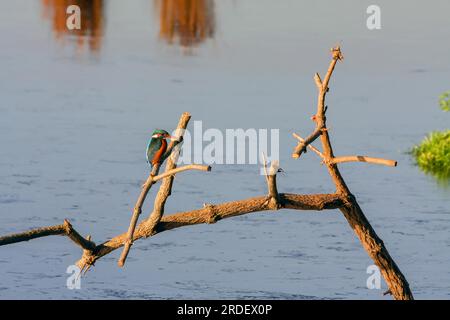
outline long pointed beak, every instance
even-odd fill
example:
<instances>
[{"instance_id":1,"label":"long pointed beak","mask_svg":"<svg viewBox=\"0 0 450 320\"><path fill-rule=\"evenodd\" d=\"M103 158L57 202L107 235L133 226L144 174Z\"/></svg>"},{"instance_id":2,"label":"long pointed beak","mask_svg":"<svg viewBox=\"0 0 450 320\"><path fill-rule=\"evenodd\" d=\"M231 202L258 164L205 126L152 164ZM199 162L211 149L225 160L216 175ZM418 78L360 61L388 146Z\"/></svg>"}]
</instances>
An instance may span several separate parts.
<instances>
[{"instance_id":1,"label":"long pointed beak","mask_svg":"<svg viewBox=\"0 0 450 320\"><path fill-rule=\"evenodd\" d=\"M178 140L178 137L172 136L168 136L166 137L172 141L173 141L176 140L174 141Z\"/></svg>"}]
</instances>

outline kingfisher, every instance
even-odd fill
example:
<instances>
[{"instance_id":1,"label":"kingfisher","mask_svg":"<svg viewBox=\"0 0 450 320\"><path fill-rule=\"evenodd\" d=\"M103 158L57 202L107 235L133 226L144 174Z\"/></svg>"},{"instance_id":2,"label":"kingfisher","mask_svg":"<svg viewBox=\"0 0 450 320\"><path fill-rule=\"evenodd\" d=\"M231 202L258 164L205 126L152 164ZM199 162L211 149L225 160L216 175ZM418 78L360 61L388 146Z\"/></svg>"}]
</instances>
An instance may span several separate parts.
<instances>
[{"instance_id":1,"label":"kingfisher","mask_svg":"<svg viewBox=\"0 0 450 320\"><path fill-rule=\"evenodd\" d=\"M166 139L174 140L175 138L170 135L167 131L160 129L156 129L153 133L147 147L146 151L146 155L147 161L152 169L156 164L161 164L163 161L162 157L166 153L167 147L167 143Z\"/></svg>"}]
</instances>

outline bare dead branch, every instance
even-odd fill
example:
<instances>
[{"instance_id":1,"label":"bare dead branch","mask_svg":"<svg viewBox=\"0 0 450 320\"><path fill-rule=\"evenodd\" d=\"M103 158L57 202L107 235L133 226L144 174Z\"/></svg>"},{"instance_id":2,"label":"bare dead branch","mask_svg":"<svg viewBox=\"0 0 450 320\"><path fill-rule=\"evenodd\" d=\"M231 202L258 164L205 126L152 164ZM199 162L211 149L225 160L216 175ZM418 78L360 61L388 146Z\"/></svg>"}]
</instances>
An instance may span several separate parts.
<instances>
[{"instance_id":1,"label":"bare dead branch","mask_svg":"<svg viewBox=\"0 0 450 320\"><path fill-rule=\"evenodd\" d=\"M90 241L90 237L88 238L84 238L75 230L67 219L65 219L63 224L65 228L66 235L75 243L81 247L83 249L88 251L92 251L94 250L96 246L94 242Z\"/></svg>"},{"instance_id":2,"label":"bare dead branch","mask_svg":"<svg viewBox=\"0 0 450 320\"><path fill-rule=\"evenodd\" d=\"M344 59L340 49L340 46L337 46L329 50L332 52L332 59L322 84L322 89L325 93L328 92L328 87L329 81L331 77L337 62Z\"/></svg>"},{"instance_id":3,"label":"bare dead branch","mask_svg":"<svg viewBox=\"0 0 450 320\"><path fill-rule=\"evenodd\" d=\"M369 163L389 166L393 167L397 166L397 161L393 160L358 155L354 156L343 156L335 157L331 159L327 159L318 149L311 144L308 144L308 148L315 152L319 157L321 157L324 163L327 162L335 164L339 163L352 162L365 162ZM292 135L301 142L305 141L299 134L293 133Z\"/></svg>"},{"instance_id":4,"label":"bare dead branch","mask_svg":"<svg viewBox=\"0 0 450 320\"><path fill-rule=\"evenodd\" d=\"M390 255L383 242L378 236L365 216L355 198L351 197L352 199L348 205L340 208L345 217L359 239L363 247L378 267L385 280L394 299L399 300L413 300L414 298L406 279L397 265Z\"/></svg>"},{"instance_id":5,"label":"bare dead branch","mask_svg":"<svg viewBox=\"0 0 450 320\"><path fill-rule=\"evenodd\" d=\"M159 171L160 163L154 166L150 175L146 182L143 186L142 191L135 206L134 210L128 231L128 239L117 264L122 268L124 265L132 244L133 235L141 210L142 206L151 187L157 180L167 177L173 181L173 175L177 171L173 171L176 167L174 158L170 157L164 174L157 179L157 175ZM180 152L180 149L175 149L175 147L182 139L184 132L191 117L189 113L186 112L182 114L176 129L177 133L177 140L172 140L164 156L165 160L173 152ZM157 224L163 213L163 208L164 204L157 206L156 201L161 201L160 194L162 186L155 200L155 207L159 210L155 214L154 223Z\"/></svg>"},{"instance_id":6,"label":"bare dead branch","mask_svg":"<svg viewBox=\"0 0 450 320\"><path fill-rule=\"evenodd\" d=\"M154 229L161 219L161 218L164 213L164 208L167 198L171 195L171 191L174 177L170 175L163 180L156 196L154 204L154 208L148 219L149 226ZM173 151L172 150L173 154L168 158L165 170L166 173L176 168L176 162L180 153L180 149L177 150ZM189 113L185 112L180 119L177 128L177 132L184 132L191 117Z\"/></svg>"},{"instance_id":7,"label":"bare dead branch","mask_svg":"<svg viewBox=\"0 0 450 320\"><path fill-rule=\"evenodd\" d=\"M408 283L393 259L392 259L382 241L377 235L362 211L356 199L350 192L337 166L337 163L352 161L364 161L374 163L389 165L396 165L396 161L381 159L364 157L360 158L356 157L341 157L335 158L331 144L328 131L326 125L325 108L325 99L331 77L337 62L343 58L340 47L332 48L332 58L326 76L322 82L320 77L317 73L314 78L319 91L318 100L317 112L313 119L316 123L316 128L312 135L302 142L301 140L294 150L293 157L298 157L306 150L306 146L310 145L317 137L318 131L322 145L322 155L323 161L336 187L336 193L341 194L348 200L346 206L340 208L349 224L356 234L365 250L379 268L386 281L392 294L395 299L414 299Z\"/></svg>"},{"instance_id":8,"label":"bare dead branch","mask_svg":"<svg viewBox=\"0 0 450 320\"><path fill-rule=\"evenodd\" d=\"M262 196L241 200L228 202L215 205L207 204L204 208L190 211L181 212L162 217L160 222L154 230L146 219L137 226L133 237L133 241L143 238L149 237L162 232L180 227L205 223L210 224L220 220L246 214L262 211L273 210L268 205L267 196ZM345 201L340 194L322 194L304 195L280 193L279 196L281 205L280 209L308 210L319 211L330 209L338 209L345 205ZM54 235L66 235L66 228L65 224L53 226L33 229L22 233L18 233L0 237L0 246L31 240L36 238ZM91 264L103 256L123 246L127 241L127 237L128 233L123 233L97 246L91 250L91 246L88 247L88 251L91 251L90 258ZM83 257L77 264L81 267L86 265Z\"/></svg>"},{"instance_id":9,"label":"bare dead branch","mask_svg":"<svg viewBox=\"0 0 450 320\"><path fill-rule=\"evenodd\" d=\"M267 163L266 158L264 153L262 153L263 162L263 166L266 180L268 188L268 199L269 205L273 210L277 210L281 207L280 200L277 188L276 177L279 167L279 160L273 160L269 170L267 170Z\"/></svg>"},{"instance_id":10,"label":"bare dead branch","mask_svg":"<svg viewBox=\"0 0 450 320\"><path fill-rule=\"evenodd\" d=\"M93 251L96 247L95 243L89 240L82 237L72 226L68 220L64 220L64 223L60 225L38 228L27 231L21 233L17 233L4 236L0 238L0 246L26 241L42 237L54 235L65 235L84 250Z\"/></svg>"},{"instance_id":11,"label":"bare dead branch","mask_svg":"<svg viewBox=\"0 0 450 320\"><path fill-rule=\"evenodd\" d=\"M319 74L317 73L315 73L314 78L314 80L318 89L321 90L322 86L322 81Z\"/></svg>"},{"instance_id":12,"label":"bare dead branch","mask_svg":"<svg viewBox=\"0 0 450 320\"><path fill-rule=\"evenodd\" d=\"M165 231L185 226L200 224L210 224L219 220L256 212L272 210L267 195L243 200L235 201L214 205L207 204L201 209L182 212L163 217L155 228L150 224L149 220L145 220L137 226L133 238L133 242L139 239L149 237ZM312 210L338 209L345 204L345 200L340 195L334 194L323 194L307 195L285 194L279 194L280 204L279 209ZM93 265L100 258L123 246L127 240L127 232L113 238L97 246L96 250L91 254L85 255L76 263L80 268L84 268L88 265Z\"/></svg>"},{"instance_id":13,"label":"bare dead branch","mask_svg":"<svg viewBox=\"0 0 450 320\"><path fill-rule=\"evenodd\" d=\"M320 157L324 160L325 158L323 154L315 147L311 144L306 145ZM295 133L291 134L298 140L303 143L305 142L305 138L304 140L302 137Z\"/></svg>"},{"instance_id":14,"label":"bare dead branch","mask_svg":"<svg viewBox=\"0 0 450 320\"><path fill-rule=\"evenodd\" d=\"M304 139L298 143L293 152L292 155L293 158L298 158L302 155L301 154L305 152L307 147L319 137L322 133L322 127L318 127L305 139Z\"/></svg>"},{"instance_id":15,"label":"bare dead branch","mask_svg":"<svg viewBox=\"0 0 450 320\"><path fill-rule=\"evenodd\" d=\"M365 162L375 164L383 165L393 167L397 166L397 161L393 160L378 158L377 158L358 155L354 156L342 156L336 157L332 159L332 162L336 164L338 163L353 162Z\"/></svg>"},{"instance_id":16,"label":"bare dead branch","mask_svg":"<svg viewBox=\"0 0 450 320\"><path fill-rule=\"evenodd\" d=\"M5 245L11 244L24 241L28 241L34 239L47 236L56 235L66 235L66 228L64 224L60 224L62 225L58 225L33 229L25 232L11 234L0 237L0 246Z\"/></svg>"},{"instance_id":17,"label":"bare dead branch","mask_svg":"<svg viewBox=\"0 0 450 320\"><path fill-rule=\"evenodd\" d=\"M318 96L317 111L313 119L316 123L316 127L314 131L302 142L300 141L294 149L292 156L295 159L300 157L302 153L306 152L307 146L316 140L316 139L324 134L327 134L326 129L325 120L326 122L325 115L326 108L325 105L325 98L328 91L328 85L336 64L338 60L343 60L343 56L340 50L339 46L331 49L332 53L332 59L323 82L317 72L315 75L314 80L318 89ZM331 150L331 146L326 148Z\"/></svg>"},{"instance_id":18,"label":"bare dead branch","mask_svg":"<svg viewBox=\"0 0 450 320\"><path fill-rule=\"evenodd\" d=\"M268 176L269 176L267 168L267 162L264 152L262 152L263 166L265 177L268 184Z\"/></svg>"},{"instance_id":19,"label":"bare dead branch","mask_svg":"<svg viewBox=\"0 0 450 320\"><path fill-rule=\"evenodd\" d=\"M165 154L169 159L164 173L158 176L157 171L149 177L143 187L142 193L156 181L163 179L155 200L153 210L149 217L132 230L117 236L97 246L93 243L89 236L85 239L76 232L67 220L61 225L34 229L26 232L0 237L0 246L52 235L66 235L84 250L82 256L77 263L81 269L87 271L98 259L123 246L129 247L133 241L152 236L164 231L181 227L205 223L214 223L219 220L245 214L270 210L284 209L309 210L340 209L349 224L359 239L363 247L379 268L389 288L389 291L395 299L414 299L406 279L388 252L383 242L377 235L362 211L356 199L350 192L336 164L353 161L365 162L395 166L396 162L392 160L357 156L334 157L326 124L326 114L325 98L329 88L329 83L337 62L343 59L340 47L332 48L332 58L323 82L318 73L313 77L318 90L317 112L313 117L316 127L312 134L305 139L293 134L299 141L293 152L292 156L297 159L308 147L321 157L336 187L336 192L332 194L303 195L278 193L276 182L276 174L278 170L278 164L274 161L267 172L267 164L264 158L264 168L269 191L269 195L212 205L206 203L202 209L182 212L167 216L163 216L165 203L170 195L174 176L176 173L190 169L184 167L176 169L176 156L179 152L179 143L182 139L182 133L178 142L171 142L169 148L172 154ZM184 113L178 125L178 129L185 129L190 118L190 114ZM322 152L310 144L320 136L322 147ZM122 264L125 260L126 254L124 249L125 255Z\"/></svg>"},{"instance_id":20,"label":"bare dead branch","mask_svg":"<svg viewBox=\"0 0 450 320\"><path fill-rule=\"evenodd\" d=\"M133 234L137 223L138 217L140 215L142 206L146 196L151 186L156 182L169 176L173 176L178 173L190 170L211 171L211 166L193 164L192 165L188 165L165 172L165 173L154 176L151 174L144 185L143 184L143 189L136 205L134 211L132 218L130 222L130 226L128 232L128 240L124 247L124 249L118 263L120 267L124 266L125 261L131 247L132 243Z\"/></svg>"},{"instance_id":21,"label":"bare dead branch","mask_svg":"<svg viewBox=\"0 0 450 320\"><path fill-rule=\"evenodd\" d=\"M190 170L205 171L211 171L211 166L207 165L191 164L192 165L187 165L170 170L156 176L153 179L155 182L167 177L177 175L175 174Z\"/></svg>"},{"instance_id":22,"label":"bare dead branch","mask_svg":"<svg viewBox=\"0 0 450 320\"><path fill-rule=\"evenodd\" d=\"M128 230L128 236L127 241L125 244L124 249L119 259L118 265L123 266L127 257L132 244L133 235L136 227L137 222L142 211L142 207L148 193L153 184L156 182L155 177L158 173L160 168L160 164L158 163L153 166L152 170L147 179L145 183L143 184L141 192L135 205L130 223Z\"/></svg>"}]
</instances>

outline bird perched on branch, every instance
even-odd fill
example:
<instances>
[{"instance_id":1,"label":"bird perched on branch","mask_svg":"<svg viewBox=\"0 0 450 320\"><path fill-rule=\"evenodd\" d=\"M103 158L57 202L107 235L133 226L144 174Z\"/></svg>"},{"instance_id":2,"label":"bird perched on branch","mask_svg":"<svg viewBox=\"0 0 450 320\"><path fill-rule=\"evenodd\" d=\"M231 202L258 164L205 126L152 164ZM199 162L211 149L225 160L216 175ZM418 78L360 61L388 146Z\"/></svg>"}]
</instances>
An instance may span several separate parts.
<instances>
[{"instance_id":1,"label":"bird perched on branch","mask_svg":"<svg viewBox=\"0 0 450 320\"><path fill-rule=\"evenodd\" d=\"M152 168L157 164L161 164L164 160L164 154L166 153L168 145L166 139L175 140L176 138L171 136L167 131L160 129L156 129L153 133L147 147L146 154L147 161Z\"/></svg>"}]
</instances>

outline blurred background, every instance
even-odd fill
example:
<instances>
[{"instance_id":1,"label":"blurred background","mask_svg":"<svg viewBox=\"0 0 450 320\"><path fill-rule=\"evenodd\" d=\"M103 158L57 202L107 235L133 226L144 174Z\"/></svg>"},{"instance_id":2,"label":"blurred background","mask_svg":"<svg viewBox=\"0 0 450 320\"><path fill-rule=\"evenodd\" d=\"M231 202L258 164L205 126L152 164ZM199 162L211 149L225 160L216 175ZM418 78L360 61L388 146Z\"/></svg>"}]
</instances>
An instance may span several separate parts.
<instances>
[{"instance_id":1,"label":"blurred background","mask_svg":"<svg viewBox=\"0 0 450 320\"><path fill-rule=\"evenodd\" d=\"M278 128L280 132L280 158L285 174L279 176L279 192L312 193L334 192L333 185L314 153L308 153L298 161L289 158L296 143L291 132L307 136L314 127L309 118L315 111L317 93L313 80L314 72L325 73L330 60L329 48L339 43L346 59L336 67L327 98L330 132L336 155L360 154L398 160L398 167L390 168L359 163L341 165L343 175L371 223L408 280L416 298L450 298L450 191L449 186L420 171L408 151L430 131L448 129L450 117L438 108L438 95L450 88L449 1L376 1L381 9L381 30L369 30L366 26L368 0L329 2L249 0L34 0L0 1L0 29L3 35L0 57L0 235L36 227L59 224L67 217L78 231L99 243L126 230L141 185L149 171L143 154L153 128L174 129L182 111L188 111L207 128ZM380 290L367 290L367 267L373 264L339 211L303 212L284 210L242 216L217 223L177 229L134 244L124 269L117 268L118 251L101 259L82 281L82 290L68 290L66 268L78 260L82 253L67 239L53 236L0 248L0 298L43 299L187 298L348 299L386 299L384 281ZM202 207L202 203L216 203L264 194L267 186L256 165L215 165L211 174L192 172L178 176L165 214ZM82 16L81 30L68 31L65 25L67 5L80 5ZM149 212L156 188L148 199L145 212Z\"/></svg>"}]
</instances>

